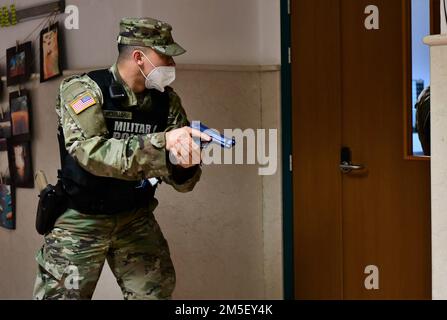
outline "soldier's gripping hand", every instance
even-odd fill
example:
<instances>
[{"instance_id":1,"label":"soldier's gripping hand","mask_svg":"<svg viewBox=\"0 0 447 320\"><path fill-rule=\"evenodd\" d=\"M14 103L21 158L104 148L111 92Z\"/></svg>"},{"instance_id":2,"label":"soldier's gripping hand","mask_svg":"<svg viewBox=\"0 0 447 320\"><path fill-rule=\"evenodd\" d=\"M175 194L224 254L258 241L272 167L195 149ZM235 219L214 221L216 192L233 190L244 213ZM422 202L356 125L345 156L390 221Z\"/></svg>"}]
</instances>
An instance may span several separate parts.
<instances>
[{"instance_id":1,"label":"soldier's gripping hand","mask_svg":"<svg viewBox=\"0 0 447 320\"><path fill-rule=\"evenodd\" d=\"M180 166L184 168L190 168L201 163L201 150L199 145L195 142L193 138L195 137L207 142L211 141L211 137L199 131L199 130L188 127L184 127L177 129L173 130L166 133L166 150L169 151L171 157L176 160L174 164Z\"/></svg>"}]
</instances>

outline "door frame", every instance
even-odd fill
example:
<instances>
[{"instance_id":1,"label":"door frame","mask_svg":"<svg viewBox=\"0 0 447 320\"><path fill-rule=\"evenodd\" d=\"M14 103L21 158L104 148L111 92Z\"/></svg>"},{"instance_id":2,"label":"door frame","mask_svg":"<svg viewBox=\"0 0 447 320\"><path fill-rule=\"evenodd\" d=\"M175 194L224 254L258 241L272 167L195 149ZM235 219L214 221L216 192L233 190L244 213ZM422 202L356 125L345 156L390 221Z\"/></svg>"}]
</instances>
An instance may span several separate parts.
<instances>
[{"instance_id":1,"label":"door frame","mask_svg":"<svg viewBox=\"0 0 447 320\"><path fill-rule=\"evenodd\" d=\"M294 223L293 208L293 175L291 170L292 164L292 104L291 63L290 59L291 37L290 4L290 0L280 0L281 12L281 95L282 151L282 160L283 216L283 278L284 300L295 300L294 251L294 234L293 227Z\"/></svg>"}]
</instances>

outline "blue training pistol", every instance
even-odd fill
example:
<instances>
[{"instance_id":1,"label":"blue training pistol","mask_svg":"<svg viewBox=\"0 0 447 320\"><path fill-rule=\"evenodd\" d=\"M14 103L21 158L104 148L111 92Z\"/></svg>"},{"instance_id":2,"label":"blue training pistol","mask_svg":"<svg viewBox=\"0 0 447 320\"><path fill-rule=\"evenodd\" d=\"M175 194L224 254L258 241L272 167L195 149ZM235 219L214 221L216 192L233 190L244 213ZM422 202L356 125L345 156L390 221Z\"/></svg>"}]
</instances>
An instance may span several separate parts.
<instances>
[{"instance_id":1,"label":"blue training pistol","mask_svg":"<svg viewBox=\"0 0 447 320\"><path fill-rule=\"evenodd\" d=\"M199 122L193 122L193 123L190 128L196 129L205 134L209 135L212 139L210 142L201 142L202 146L202 148L207 146L208 144L212 142L218 144L223 148L231 149L232 148L236 145L236 141L235 138L229 138L222 135L217 131L209 128ZM200 123L200 127L196 125L194 125L198 123Z\"/></svg>"}]
</instances>

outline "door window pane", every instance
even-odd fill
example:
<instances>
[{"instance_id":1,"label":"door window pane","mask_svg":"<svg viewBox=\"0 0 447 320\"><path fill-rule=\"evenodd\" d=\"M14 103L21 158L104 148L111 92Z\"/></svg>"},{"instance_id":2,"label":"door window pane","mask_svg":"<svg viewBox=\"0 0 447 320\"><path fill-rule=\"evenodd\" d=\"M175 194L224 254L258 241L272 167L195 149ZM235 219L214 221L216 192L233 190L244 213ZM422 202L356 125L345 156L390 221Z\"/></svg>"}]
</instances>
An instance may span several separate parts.
<instances>
[{"instance_id":1,"label":"door window pane","mask_svg":"<svg viewBox=\"0 0 447 320\"><path fill-rule=\"evenodd\" d=\"M425 117L430 115L427 110L423 110L419 106L424 104L417 101L427 97L428 91L423 92L430 86L430 56L429 47L423 43L423 38L431 33L430 18L431 0L412 0L412 77L412 145L413 155L418 156L424 155L423 144L426 146L426 142L428 138L423 131L428 126L430 121ZM417 118L420 123L417 127ZM425 146L426 155L429 155Z\"/></svg>"}]
</instances>

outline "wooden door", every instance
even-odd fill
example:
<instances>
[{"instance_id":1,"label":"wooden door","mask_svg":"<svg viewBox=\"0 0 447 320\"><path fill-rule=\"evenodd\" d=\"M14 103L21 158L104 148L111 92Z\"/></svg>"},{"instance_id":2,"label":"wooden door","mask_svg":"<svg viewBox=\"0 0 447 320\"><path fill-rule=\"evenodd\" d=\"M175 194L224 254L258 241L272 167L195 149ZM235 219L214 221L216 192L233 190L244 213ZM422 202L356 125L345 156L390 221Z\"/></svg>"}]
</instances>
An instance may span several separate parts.
<instances>
[{"instance_id":1,"label":"wooden door","mask_svg":"<svg viewBox=\"0 0 447 320\"><path fill-rule=\"evenodd\" d=\"M408 4L407 0L379 0L374 3L380 9L380 30L367 30L364 25L366 7L371 3L364 0L292 0L292 67L294 211L295 279L296 299L427 299L431 297L430 226L430 162L405 159L404 122L408 91L406 78L407 66L405 45L409 30L407 22ZM342 173L340 169L342 147L349 147L353 162L363 165L366 169L347 174ZM379 288L368 290L365 286L365 269L370 265L378 268Z\"/></svg>"}]
</instances>

